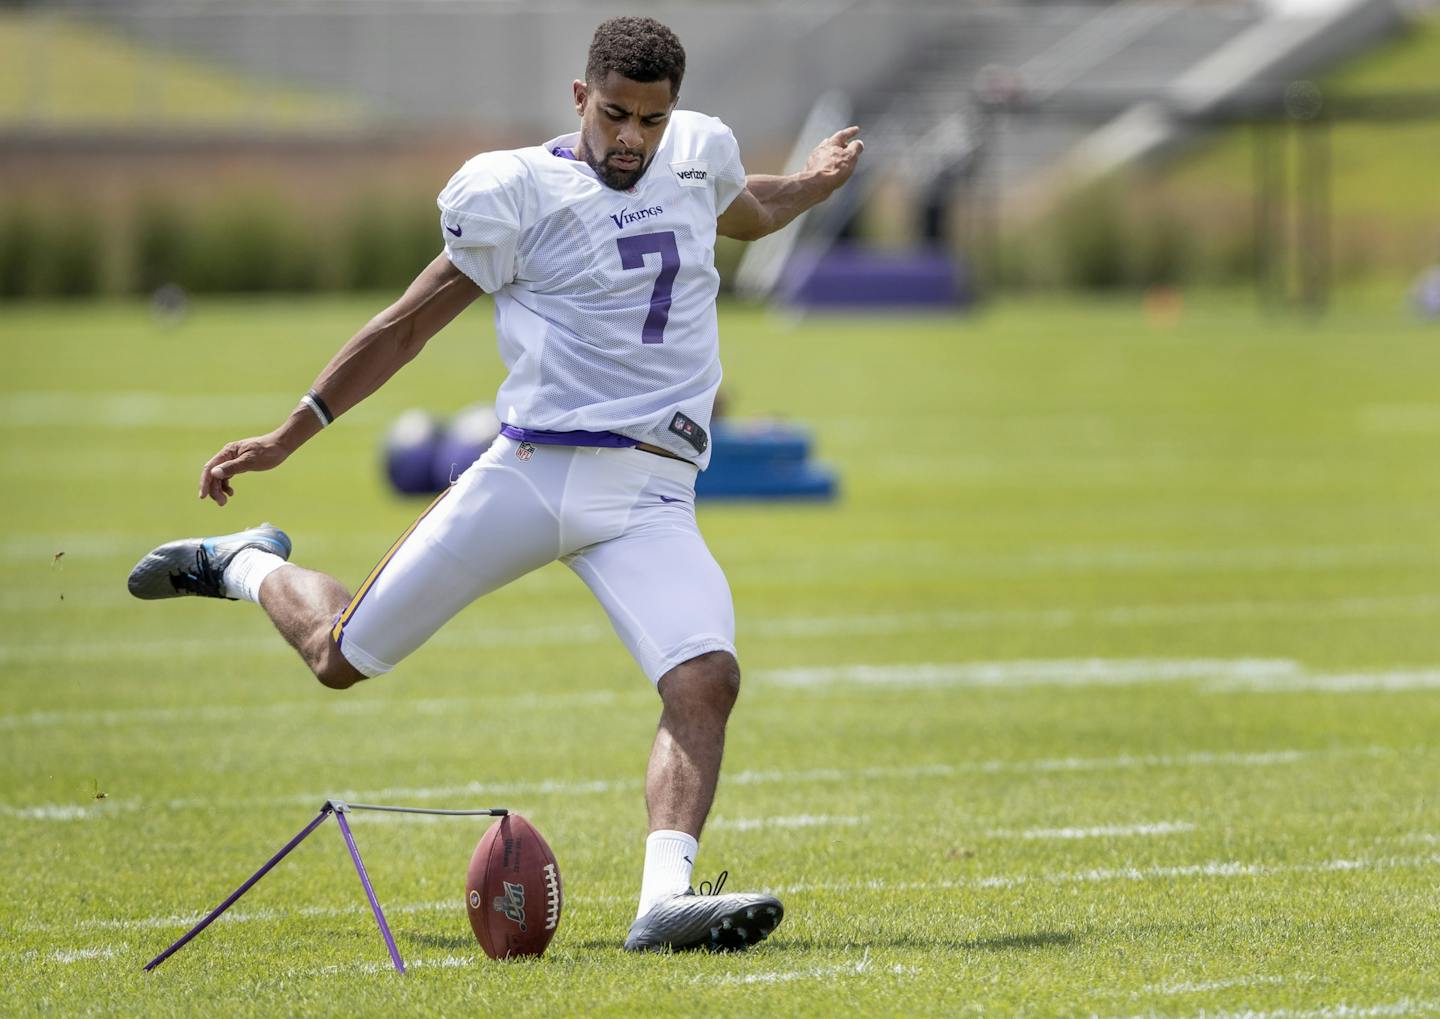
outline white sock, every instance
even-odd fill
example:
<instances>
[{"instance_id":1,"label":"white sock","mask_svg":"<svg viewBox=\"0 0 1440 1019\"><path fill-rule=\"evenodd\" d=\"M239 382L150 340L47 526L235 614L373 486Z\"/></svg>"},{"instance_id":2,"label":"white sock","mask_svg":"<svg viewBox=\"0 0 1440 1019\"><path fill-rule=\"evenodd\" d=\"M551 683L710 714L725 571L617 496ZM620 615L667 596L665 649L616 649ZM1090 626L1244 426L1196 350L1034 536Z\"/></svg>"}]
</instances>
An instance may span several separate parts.
<instances>
[{"instance_id":1,"label":"white sock","mask_svg":"<svg viewBox=\"0 0 1440 1019\"><path fill-rule=\"evenodd\" d=\"M246 548L236 554L224 571L224 582L225 592L228 596L258 603L261 583L276 569L287 564L286 560L270 552L257 548Z\"/></svg>"},{"instance_id":2,"label":"white sock","mask_svg":"<svg viewBox=\"0 0 1440 1019\"><path fill-rule=\"evenodd\" d=\"M684 892L690 887L693 868L698 849L698 841L687 833L671 830L658 830L648 835L641 893L637 919L645 914L657 903L667 897Z\"/></svg>"}]
</instances>

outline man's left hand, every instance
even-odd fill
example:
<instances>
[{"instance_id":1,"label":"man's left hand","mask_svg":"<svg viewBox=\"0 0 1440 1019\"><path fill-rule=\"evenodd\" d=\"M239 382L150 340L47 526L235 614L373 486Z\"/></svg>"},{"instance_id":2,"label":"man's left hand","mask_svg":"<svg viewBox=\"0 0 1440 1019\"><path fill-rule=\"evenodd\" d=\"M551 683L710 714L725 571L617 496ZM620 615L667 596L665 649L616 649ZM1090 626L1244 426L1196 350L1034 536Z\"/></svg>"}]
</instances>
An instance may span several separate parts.
<instances>
[{"instance_id":1,"label":"man's left hand","mask_svg":"<svg viewBox=\"0 0 1440 1019\"><path fill-rule=\"evenodd\" d=\"M832 192L844 184L853 174L865 144L858 136L861 129L857 126L851 126L837 132L820 143L809 155L805 168L805 173L812 176L826 187L827 191Z\"/></svg>"}]
</instances>

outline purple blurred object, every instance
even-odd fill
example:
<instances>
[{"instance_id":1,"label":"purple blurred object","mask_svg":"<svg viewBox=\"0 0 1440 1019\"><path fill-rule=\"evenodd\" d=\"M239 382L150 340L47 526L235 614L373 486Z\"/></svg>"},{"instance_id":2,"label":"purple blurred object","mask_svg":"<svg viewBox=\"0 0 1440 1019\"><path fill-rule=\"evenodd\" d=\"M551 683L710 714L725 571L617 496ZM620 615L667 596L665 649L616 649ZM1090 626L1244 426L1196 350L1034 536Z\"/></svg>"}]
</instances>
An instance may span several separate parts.
<instances>
[{"instance_id":1,"label":"purple blurred object","mask_svg":"<svg viewBox=\"0 0 1440 1019\"><path fill-rule=\"evenodd\" d=\"M431 487L428 492L438 492L447 487L488 449L500 433L501 424L492 407L483 403L467 407L455 416L443 430L440 439L433 449L431 464Z\"/></svg>"},{"instance_id":2,"label":"purple blurred object","mask_svg":"<svg viewBox=\"0 0 1440 1019\"><path fill-rule=\"evenodd\" d=\"M433 465L443 438L443 428L439 419L425 411L416 409L404 412L389 429L384 441L384 451L386 474L392 486L402 494L433 494L445 486L435 486Z\"/></svg>"},{"instance_id":3,"label":"purple blurred object","mask_svg":"<svg viewBox=\"0 0 1440 1019\"><path fill-rule=\"evenodd\" d=\"M846 308L869 307L887 309L899 307L952 308L974 303L967 271L946 250L938 248L922 248L905 251L879 251L853 246L837 246L823 252L798 250L787 263L778 290L780 302L789 307L814 308Z\"/></svg>"}]
</instances>

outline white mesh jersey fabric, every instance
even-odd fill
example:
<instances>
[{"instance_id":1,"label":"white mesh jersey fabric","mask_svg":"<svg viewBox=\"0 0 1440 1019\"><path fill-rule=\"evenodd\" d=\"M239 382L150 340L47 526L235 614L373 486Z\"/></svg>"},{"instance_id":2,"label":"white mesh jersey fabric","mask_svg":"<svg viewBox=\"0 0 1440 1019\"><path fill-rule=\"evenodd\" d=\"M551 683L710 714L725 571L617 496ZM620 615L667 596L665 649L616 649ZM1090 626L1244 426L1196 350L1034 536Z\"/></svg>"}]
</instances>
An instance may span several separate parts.
<instances>
[{"instance_id":1,"label":"white mesh jersey fabric","mask_svg":"<svg viewBox=\"0 0 1440 1019\"><path fill-rule=\"evenodd\" d=\"M632 190L621 192L605 186L585 163L555 155L556 148L573 148L578 136L570 134L536 147L482 154L467 162L439 195L442 233L450 260L494 298L500 354L510 373L496 396L497 411L506 422L531 429L612 431L664 447L705 467L709 458L669 429L677 410L707 429L721 375L715 302L720 280L713 264L717 217L745 187L745 174L734 135L719 119L676 110L647 172Z\"/></svg>"}]
</instances>

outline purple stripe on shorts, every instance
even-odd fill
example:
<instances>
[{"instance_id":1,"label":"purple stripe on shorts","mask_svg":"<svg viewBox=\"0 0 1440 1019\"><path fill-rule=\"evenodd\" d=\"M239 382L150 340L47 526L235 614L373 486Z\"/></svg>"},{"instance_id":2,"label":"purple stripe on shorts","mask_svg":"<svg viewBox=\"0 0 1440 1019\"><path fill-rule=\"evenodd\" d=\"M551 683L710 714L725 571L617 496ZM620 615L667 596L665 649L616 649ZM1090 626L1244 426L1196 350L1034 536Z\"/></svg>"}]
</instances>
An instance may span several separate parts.
<instances>
[{"instance_id":1,"label":"purple stripe on shorts","mask_svg":"<svg viewBox=\"0 0 1440 1019\"><path fill-rule=\"evenodd\" d=\"M629 448L638 445L638 440L609 431L587 431L583 430L563 431L550 431L521 428L507 423L502 425L501 435L519 441L525 441L539 445L559 445L616 448Z\"/></svg>"}]
</instances>

